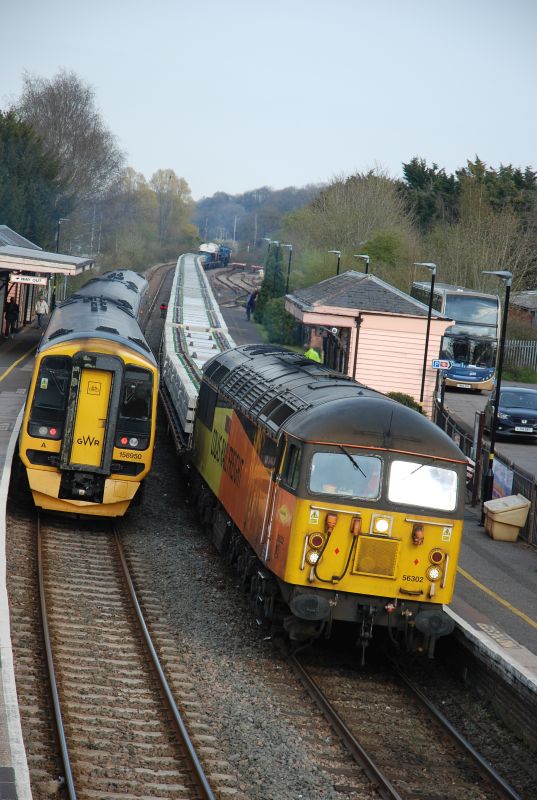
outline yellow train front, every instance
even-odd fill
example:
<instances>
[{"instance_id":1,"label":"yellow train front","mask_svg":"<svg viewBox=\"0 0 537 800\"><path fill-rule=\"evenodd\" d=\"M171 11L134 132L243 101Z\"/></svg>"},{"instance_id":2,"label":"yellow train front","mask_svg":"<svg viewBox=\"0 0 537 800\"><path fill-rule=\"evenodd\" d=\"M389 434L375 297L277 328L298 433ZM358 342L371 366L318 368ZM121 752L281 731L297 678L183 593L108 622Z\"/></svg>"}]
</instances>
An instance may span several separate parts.
<instances>
[{"instance_id":1,"label":"yellow train front","mask_svg":"<svg viewBox=\"0 0 537 800\"><path fill-rule=\"evenodd\" d=\"M365 647L375 626L386 626L393 637L405 638L408 645L419 631L430 644L453 627L442 607L453 595L462 528L466 459L450 438L424 416L376 392L285 349L250 345L228 351L212 359L205 368L198 404L191 460L197 489L198 507L207 522L211 519L213 540L221 552L236 566L255 603L260 620L272 621L279 614L292 639L329 635L335 620L354 624L356 640Z\"/></svg>"},{"instance_id":2,"label":"yellow train front","mask_svg":"<svg viewBox=\"0 0 537 800\"><path fill-rule=\"evenodd\" d=\"M158 377L156 361L137 323L147 303L147 283L143 277L132 271L113 271L92 280L55 309L38 348L19 443L19 453L36 506L46 510L110 517L122 516L127 510L151 466L154 443Z\"/></svg>"}]
</instances>

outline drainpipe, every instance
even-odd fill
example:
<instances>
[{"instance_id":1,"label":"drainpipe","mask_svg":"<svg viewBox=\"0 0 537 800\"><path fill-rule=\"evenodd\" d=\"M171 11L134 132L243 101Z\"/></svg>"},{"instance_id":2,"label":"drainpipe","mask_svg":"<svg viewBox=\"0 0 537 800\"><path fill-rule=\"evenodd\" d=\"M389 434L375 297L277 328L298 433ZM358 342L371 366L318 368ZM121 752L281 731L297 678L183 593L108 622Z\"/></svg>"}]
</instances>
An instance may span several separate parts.
<instances>
[{"instance_id":1,"label":"drainpipe","mask_svg":"<svg viewBox=\"0 0 537 800\"><path fill-rule=\"evenodd\" d=\"M352 378L356 381L356 375L357 361L358 351L359 337L360 327L362 323L362 317L360 313L355 319L356 325L356 336L354 352L354 358Z\"/></svg>"}]
</instances>

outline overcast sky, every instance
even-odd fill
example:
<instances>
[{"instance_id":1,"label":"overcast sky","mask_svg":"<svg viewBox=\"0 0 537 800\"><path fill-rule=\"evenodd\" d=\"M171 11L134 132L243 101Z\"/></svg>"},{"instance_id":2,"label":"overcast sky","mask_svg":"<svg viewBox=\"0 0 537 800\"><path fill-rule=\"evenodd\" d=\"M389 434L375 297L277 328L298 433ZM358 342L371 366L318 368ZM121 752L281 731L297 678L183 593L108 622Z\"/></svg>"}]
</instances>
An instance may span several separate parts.
<instances>
[{"instance_id":1,"label":"overcast sky","mask_svg":"<svg viewBox=\"0 0 537 800\"><path fill-rule=\"evenodd\" d=\"M393 176L401 175L401 164L417 155L452 172L477 154L490 165L537 166L536 92L537 4L534 0L143 0L0 0L2 43L0 47L0 109L5 110L20 94L24 70L50 79L63 67L94 87L97 106L132 167L149 178L155 170L169 168L188 181L195 200L221 190L233 194L266 185L276 188L330 181L333 177L380 166Z\"/></svg>"}]
</instances>

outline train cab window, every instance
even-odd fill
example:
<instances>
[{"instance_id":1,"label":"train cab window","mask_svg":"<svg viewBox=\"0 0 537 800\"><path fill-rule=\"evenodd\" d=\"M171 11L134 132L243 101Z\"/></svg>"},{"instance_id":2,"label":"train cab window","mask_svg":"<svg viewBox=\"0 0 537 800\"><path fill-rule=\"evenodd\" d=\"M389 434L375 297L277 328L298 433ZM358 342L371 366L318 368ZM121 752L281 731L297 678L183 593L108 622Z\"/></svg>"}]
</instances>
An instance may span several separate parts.
<instances>
[{"instance_id":1,"label":"train cab window","mask_svg":"<svg viewBox=\"0 0 537 800\"><path fill-rule=\"evenodd\" d=\"M300 474L301 454L300 448L294 444L289 444L287 448L284 465L281 476L282 483L283 483L291 489L296 490L298 486Z\"/></svg>"},{"instance_id":2,"label":"train cab window","mask_svg":"<svg viewBox=\"0 0 537 800\"><path fill-rule=\"evenodd\" d=\"M127 370L125 373L120 412L120 416L130 418L145 420L149 419L151 415L152 387L152 378L150 373L144 370Z\"/></svg>"},{"instance_id":3,"label":"train cab window","mask_svg":"<svg viewBox=\"0 0 537 800\"><path fill-rule=\"evenodd\" d=\"M456 508L458 483L456 470L415 462L398 460L393 462L391 466L388 487L388 497L391 502L446 511L452 511Z\"/></svg>"},{"instance_id":4,"label":"train cab window","mask_svg":"<svg viewBox=\"0 0 537 800\"><path fill-rule=\"evenodd\" d=\"M47 356L41 362L35 386L28 426L28 433L33 436L58 440L62 438L71 377L71 358L62 356Z\"/></svg>"},{"instance_id":5,"label":"train cab window","mask_svg":"<svg viewBox=\"0 0 537 800\"><path fill-rule=\"evenodd\" d=\"M68 395L71 372L71 359L67 357L53 356L44 357L41 363L36 383L33 404L34 408L59 409L65 408Z\"/></svg>"},{"instance_id":6,"label":"train cab window","mask_svg":"<svg viewBox=\"0 0 537 800\"><path fill-rule=\"evenodd\" d=\"M334 495L371 500L378 498L380 494L382 467L382 460L376 456L360 455L346 448L341 448L342 452L316 452L312 458L309 479L309 491L313 494L319 494Z\"/></svg>"}]
</instances>

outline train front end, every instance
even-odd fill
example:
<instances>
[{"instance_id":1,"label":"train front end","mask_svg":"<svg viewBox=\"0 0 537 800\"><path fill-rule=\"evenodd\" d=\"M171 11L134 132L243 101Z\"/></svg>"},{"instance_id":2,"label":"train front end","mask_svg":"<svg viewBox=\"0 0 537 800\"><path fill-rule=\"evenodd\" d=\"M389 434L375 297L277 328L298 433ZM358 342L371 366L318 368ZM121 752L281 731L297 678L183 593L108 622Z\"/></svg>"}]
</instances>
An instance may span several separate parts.
<instances>
[{"instance_id":1,"label":"train front end","mask_svg":"<svg viewBox=\"0 0 537 800\"><path fill-rule=\"evenodd\" d=\"M158 374L155 362L116 341L91 339L71 340L49 346L37 356L21 432L19 450L36 507L52 511L115 517L125 514L151 467L155 433Z\"/></svg>"}]
</instances>

